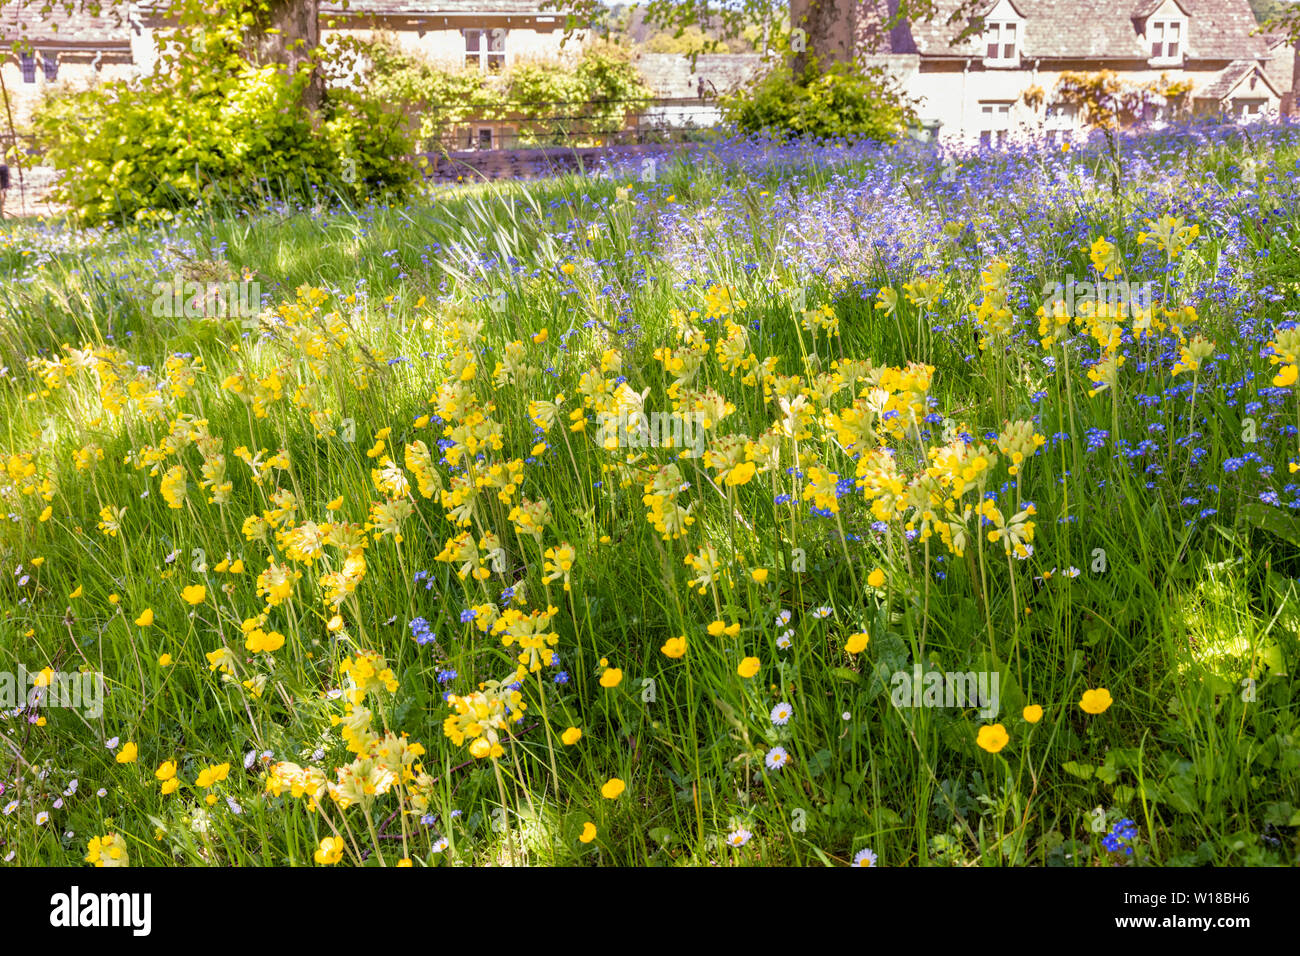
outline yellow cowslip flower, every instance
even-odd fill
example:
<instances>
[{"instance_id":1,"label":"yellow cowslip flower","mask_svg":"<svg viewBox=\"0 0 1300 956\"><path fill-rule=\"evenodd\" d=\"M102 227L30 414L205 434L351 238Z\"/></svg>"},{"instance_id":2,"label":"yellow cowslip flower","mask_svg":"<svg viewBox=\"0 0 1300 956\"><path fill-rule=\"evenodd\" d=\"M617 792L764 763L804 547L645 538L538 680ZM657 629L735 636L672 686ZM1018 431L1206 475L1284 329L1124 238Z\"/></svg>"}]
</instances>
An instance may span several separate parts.
<instances>
[{"instance_id":1,"label":"yellow cowslip flower","mask_svg":"<svg viewBox=\"0 0 1300 956\"><path fill-rule=\"evenodd\" d=\"M802 499L806 501L812 500L815 507L835 513L839 512L837 489L839 478L838 474L824 470L818 467L812 467L807 471L808 483L804 488L802 494Z\"/></svg>"},{"instance_id":2,"label":"yellow cowslip flower","mask_svg":"<svg viewBox=\"0 0 1300 956\"><path fill-rule=\"evenodd\" d=\"M884 312L886 317L890 315L897 309L898 301L898 294L892 287L884 286L877 292L875 309Z\"/></svg>"},{"instance_id":3,"label":"yellow cowslip flower","mask_svg":"<svg viewBox=\"0 0 1300 956\"><path fill-rule=\"evenodd\" d=\"M178 465L171 468L164 474L161 484L161 492L169 507L173 509L181 509L186 498L187 486L187 479L186 472L183 466Z\"/></svg>"},{"instance_id":4,"label":"yellow cowslip flower","mask_svg":"<svg viewBox=\"0 0 1300 956\"><path fill-rule=\"evenodd\" d=\"M1213 354L1216 344L1197 334L1184 346L1180 350L1180 360L1172 367L1171 374L1175 376L1184 372L1198 373L1200 369L1202 361Z\"/></svg>"},{"instance_id":5,"label":"yellow cowslip flower","mask_svg":"<svg viewBox=\"0 0 1300 956\"><path fill-rule=\"evenodd\" d=\"M567 541L556 547L548 548L544 553L545 559L543 569L545 573L543 580L548 583L563 577L563 587L565 591L570 591L570 575L576 560L576 551Z\"/></svg>"},{"instance_id":6,"label":"yellow cowslip flower","mask_svg":"<svg viewBox=\"0 0 1300 956\"><path fill-rule=\"evenodd\" d=\"M109 835L92 837L88 845L88 852L84 860L98 867L125 867L129 865L125 839L119 834L107 834Z\"/></svg>"},{"instance_id":7,"label":"yellow cowslip flower","mask_svg":"<svg viewBox=\"0 0 1300 956\"><path fill-rule=\"evenodd\" d=\"M219 670L224 674L233 674L232 663L235 659L235 655L227 648L223 646L204 655L208 659L210 672Z\"/></svg>"},{"instance_id":8,"label":"yellow cowslip flower","mask_svg":"<svg viewBox=\"0 0 1300 956\"><path fill-rule=\"evenodd\" d=\"M104 506L99 513L100 520L97 527L105 536L116 537L121 527L121 523L126 511L125 507L119 509L112 506Z\"/></svg>"},{"instance_id":9,"label":"yellow cowslip flower","mask_svg":"<svg viewBox=\"0 0 1300 956\"><path fill-rule=\"evenodd\" d=\"M1094 267L1105 279L1114 279L1123 269L1123 263L1117 247L1102 237L1092 243L1089 251L1091 260Z\"/></svg>"}]
</instances>

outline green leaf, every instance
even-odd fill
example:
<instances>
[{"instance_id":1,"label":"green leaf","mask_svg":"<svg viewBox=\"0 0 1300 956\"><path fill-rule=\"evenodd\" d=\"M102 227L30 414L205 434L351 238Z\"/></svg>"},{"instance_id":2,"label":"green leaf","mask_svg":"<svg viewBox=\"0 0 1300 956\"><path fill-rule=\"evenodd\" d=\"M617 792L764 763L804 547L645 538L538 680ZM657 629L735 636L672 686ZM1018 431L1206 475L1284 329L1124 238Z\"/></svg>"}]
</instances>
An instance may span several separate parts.
<instances>
[{"instance_id":1,"label":"green leaf","mask_svg":"<svg viewBox=\"0 0 1300 956\"><path fill-rule=\"evenodd\" d=\"M1260 503L1251 503L1242 506L1239 510L1240 517L1254 527L1279 537L1296 547L1300 548L1300 520L1287 514L1279 509Z\"/></svg>"}]
</instances>

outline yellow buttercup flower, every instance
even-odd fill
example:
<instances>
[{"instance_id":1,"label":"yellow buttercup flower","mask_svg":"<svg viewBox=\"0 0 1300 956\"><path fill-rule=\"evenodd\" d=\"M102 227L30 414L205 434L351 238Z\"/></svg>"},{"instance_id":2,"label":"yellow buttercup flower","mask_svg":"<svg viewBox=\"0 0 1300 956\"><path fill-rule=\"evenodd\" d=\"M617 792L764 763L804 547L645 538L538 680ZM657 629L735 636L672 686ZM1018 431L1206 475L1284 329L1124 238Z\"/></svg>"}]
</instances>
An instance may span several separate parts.
<instances>
[{"instance_id":1,"label":"yellow buttercup flower","mask_svg":"<svg viewBox=\"0 0 1300 956\"><path fill-rule=\"evenodd\" d=\"M1001 723L981 727L978 733L976 742L981 748L990 753L995 754L1005 747L1009 740L1009 736Z\"/></svg>"},{"instance_id":2,"label":"yellow buttercup flower","mask_svg":"<svg viewBox=\"0 0 1300 956\"><path fill-rule=\"evenodd\" d=\"M869 635L864 632L859 632L854 634L849 637L845 645L845 651L850 654L857 654L862 652L867 647L869 640Z\"/></svg>"},{"instance_id":3,"label":"yellow buttercup flower","mask_svg":"<svg viewBox=\"0 0 1300 956\"><path fill-rule=\"evenodd\" d=\"M685 656L686 650L686 640L685 636L679 636L677 637L669 638L661 648L661 652L666 656L672 659L679 659Z\"/></svg>"},{"instance_id":4,"label":"yellow buttercup flower","mask_svg":"<svg viewBox=\"0 0 1300 956\"><path fill-rule=\"evenodd\" d=\"M128 741L122 747L115 757L116 762L124 764L137 761L138 751L137 745L133 742Z\"/></svg>"},{"instance_id":5,"label":"yellow buttercup flower","mask_svg":"<svg viewBox=\"0 0 1300 956\"><path fill-rule=\"evenodd\" d=\"M1104 712L1114 702L1107 688L1085 690L1080 701L1080 706L1087 714L1098 715Z\"/></svg>"},{"instance_id":6,"label":"yellow buttercup flower","mask_svg":"<svg viewBox=\"0 0 1300 956\"><path fill-rule=\"evenodd\" d=\"M590 820L584 823L582 832L579 837L579 841L584 844L589 844L594 840L597 834L597 828Z\"/></svg>"},{"instance_id":7,"label":"yellow buttercup flower","mask_svg":"<svg viewBox=\"0 0 1300 956\"><path fill-rule=\"evenodd\" d=\"M885 582L885 574L879 567L870 572L867 578L867 582L872 588L881 588Z\"/></svg>"},{"instance_id":8,"label":"yellow buttercup flower","mask_svg":"<svg viewBox=\"0 0 1300 956\"><path fill-rule=\"evenodd\" d=\"M744 657L737 668L737 673L740 677L748 679L754 677L759 671L761 667L761 661L756 657Z\"/></svg>"},{"instance_id":9,"label":"yellow buttercup flower","mask_svg":"<svg viewBox=\"0 0 1300 956\"><path fill-rule=\"evenodd\" d=\"M746 485L754 476L757 465L753 462L743 462L730 469L724 481L725 485L731 487Z\"/></svg>"},{"instance_id":10,"label":"yellow buttercup flower","mask_svg":"<svg viewBox=\"0 0 1300 956\"><path fill-rule=\"evenodd\" d=\"M202 585L191 585L182 589L182 597L185 602L191 605L198 605L203 603L206 597L206 588Z\"/></svg>"},{"instance_id":11,"label":"yellow buttercup flower","mask_svg":"<svg viewBox=\"0 0 1300 956\"><path fill-rule=\"evenodd\" d=\"M615 777L607 781L601 788L602 797L606 799L615 799L623 793L626 785L621 779Z\"/></svg>"},{"instance_id":12,"label":"yellow buttercup flower","mask_svg":"<svg viewBox=\"0 0 1300 956\"><path fill-rule=\"evenodd\" d=\"M1024 720L1031 724L1039 722L1042 718L1043 714L1043 708L1039 705L1029 705L1024 708L1022 714Z\"/></svg>"},{"instance_id":13,"label":"yellow buttercup flower","mask_svg":"<svg viewBox=\"0 0 1300 956\"><path fill-rule=\"evenodd\" d=\"M232 766L229 762L207 766L199 773L196 782L198 786L205 789L227 778Z\"/></svg>"},{"instance_id":14,"label":"yellow buttercup flower","mask_svg":"<svg viewBox=\"0 0 1300 956\"><path fill-rule=\"evenodd\" d=\"M609 689L617 687L623 678L623 672L618 668L606 668L602 673L599 682L602 687Z\"/></svg>"},{"instance_id":15,"label":"yellow buttercup flower","mask_svg":"<svg viewBox=\"0 0 1300 956\"><path fill-rule=\"evenodd\" d=\"M146 627L151 626L154 622L154 614L152 609L145 609L135 620L135 624L141 627Z\"/></svg>"},{"instance_id":16,"label":"yellow buttercup flower","mask_svg":"<svg viewBox=\"0 0 1300 956\"><path fill-rule=\"evenodd\" d=\"M342 840L333 836L323 838L314 854L314 859L316 863L324 865L332 865L338 863L342 858L344 847Z\"/></svg>"}]
</instances>

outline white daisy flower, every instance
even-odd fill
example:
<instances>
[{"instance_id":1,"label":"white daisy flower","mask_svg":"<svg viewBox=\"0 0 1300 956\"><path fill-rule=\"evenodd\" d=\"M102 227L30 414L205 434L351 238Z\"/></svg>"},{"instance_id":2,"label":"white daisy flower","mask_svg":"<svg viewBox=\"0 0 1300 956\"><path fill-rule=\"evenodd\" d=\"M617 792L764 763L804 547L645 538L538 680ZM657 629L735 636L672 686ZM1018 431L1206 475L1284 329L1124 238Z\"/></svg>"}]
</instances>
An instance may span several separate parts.
<instances>
[{"instance_id":1,"label":"white daisy flower","mask_svg":"<svg viewBox=\"0 0 1300 956\"><path fill-rule=\"evenodd\" d=\"M864 848L855 855L853 863L854 867L872 867L876 866L877 857L875 853L868 848Z\"/></svg>"},{"instance_id":2,"label":"white daisy flower","mask_svg":"<svg viewBox=\"0 0 1300 956\"><path fill-rule=\"evenodd\" d=\"M776 746L769 750L765 758L765 763L768 769L773 771L782 769L785 765L789 763L791 758L785 749L779 746Z\"/></svg>"},{"instance_id":3,"label":"white daisy flower","mask_svg":"<svg viewBox=\"0 0 1300 956\"><path fill-rule=\"evenodd\" d=\"M779 726L785 726L793 715L793 707L787 702L781 702L774 707L770 714L770 718L773 724Z\"/></svg>"},{"instance_id":4,"label":"white daisy flower","mask_svg":"<svg viewBox=\"0 0 1300 956\"><path fill-rule=\"evenodd\" d=\"M744 828L738 828L727 835L726 841L730 846L738 848L745 845L752 838L752 833Z\"/></svg>"}]
</instances>

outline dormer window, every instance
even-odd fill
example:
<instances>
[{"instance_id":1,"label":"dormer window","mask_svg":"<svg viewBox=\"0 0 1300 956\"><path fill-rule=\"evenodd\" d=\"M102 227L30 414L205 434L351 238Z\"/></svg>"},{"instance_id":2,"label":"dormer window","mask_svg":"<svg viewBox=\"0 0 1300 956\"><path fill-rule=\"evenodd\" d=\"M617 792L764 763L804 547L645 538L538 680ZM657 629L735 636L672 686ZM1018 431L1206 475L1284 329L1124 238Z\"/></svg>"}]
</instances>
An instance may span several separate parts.
<instances>
[{"instance_id":1,"label":"dormer window","mask_svg":"<svg viewBox=\"0 0 1300 956\"><path fill-rule=\"evenodd\" d=\"M1180 19L1152 19L1148 25L1147 36L1150 42L1150 60L1160 62L1182 62L1184 47L1184 21Z\"/></svg>"},{"instance_id":2,"label":"dormer window","mask_svg":"<svg viewBox=\"0 0 1300 956\"><path fill-rule=\"evenodd\" d=\"M1020 55L1020 24L1015 21L995 21L986 23L984 35L985 49L985 62L989 64L1012 65L1018 64Z\"/></svg>"}]
</instances>

